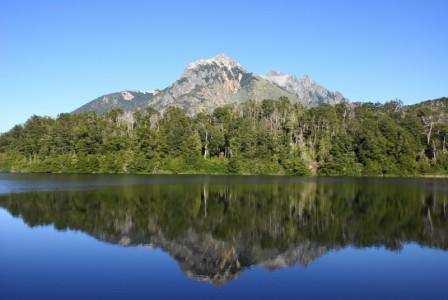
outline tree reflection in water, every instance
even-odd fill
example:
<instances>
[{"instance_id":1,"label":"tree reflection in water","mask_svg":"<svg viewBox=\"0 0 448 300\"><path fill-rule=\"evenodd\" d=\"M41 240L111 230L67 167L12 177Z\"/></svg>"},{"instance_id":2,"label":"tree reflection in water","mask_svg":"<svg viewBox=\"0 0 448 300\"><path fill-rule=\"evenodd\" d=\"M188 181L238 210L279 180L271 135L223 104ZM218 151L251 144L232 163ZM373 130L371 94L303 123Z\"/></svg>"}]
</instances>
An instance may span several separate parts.
<instances>
[{"instance_id":1,"label":"tree reflection in water","mask_svg":"<svg viewBox=\"0 0 448 300\"><path fill-rule=\"evenodd\" d=\"M417 181L404 184L399 180L347 180L287 182L276 181L259 183L207 182L168 184L107 188L88 191L63 191L14 194L0 197L0 205L16 216L20 216L30 227L51 224L58 230L80 230L100 240L125 246L140 245L149 245L160 248L169 253L189 277L218 285L229 281L250 266L259 265L271 270L294 265L306 266L329 251L349 246L360 247L383 247L398 252L404 243L414 242L424 246L448 249L448 194L443 185Z\"/></svg>"}]
</instances>

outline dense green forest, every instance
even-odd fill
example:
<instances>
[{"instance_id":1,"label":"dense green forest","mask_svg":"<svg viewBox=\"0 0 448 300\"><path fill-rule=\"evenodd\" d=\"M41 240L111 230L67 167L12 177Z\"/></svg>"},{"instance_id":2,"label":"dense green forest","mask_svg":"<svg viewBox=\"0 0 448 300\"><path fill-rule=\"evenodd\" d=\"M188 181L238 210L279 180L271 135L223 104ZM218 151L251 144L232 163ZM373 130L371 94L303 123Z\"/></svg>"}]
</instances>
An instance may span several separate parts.
<instances>
[{"instance_id":1,"label":"dense green forest","mask_svg":"<svg viewBox=\"0 0 448 300\"><path fill-rule=\"evenodd\" d=\"M56 118L32 116L24 125L18 125L0 136L0 170L15 172L138 173L185 173L240 174L338 175L359 176L365 175L408 176L427 174L448 174L448 97L404 107L398 100L383 104L365 103L342 103L334 106L326 105L310 108L291 103L285 98L259 102L249 101L239 105L220 107L209 113L201 113L193 117L174 107L169 108L162 114L150 108L132 113L114 110L102 115L93 113L71 114L61 114Z\"/></svg>"}]
</instances>

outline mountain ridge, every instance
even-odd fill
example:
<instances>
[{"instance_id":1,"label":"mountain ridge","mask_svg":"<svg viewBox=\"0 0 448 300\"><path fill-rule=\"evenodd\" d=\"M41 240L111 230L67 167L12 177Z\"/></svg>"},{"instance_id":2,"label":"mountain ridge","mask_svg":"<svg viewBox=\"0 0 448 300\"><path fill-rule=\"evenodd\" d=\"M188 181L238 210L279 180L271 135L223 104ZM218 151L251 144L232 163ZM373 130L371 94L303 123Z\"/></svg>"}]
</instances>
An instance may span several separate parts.
<instances>
[{"instance_id":1,"label":"mountain ridge","mask_svg":"<svg viewBox=\"0 0 448 300\"><path fill-rule=\"evenodd\" d=\"M94 111L98 113L103 113L118 108L127 111L134 111L152 107L159 111L163 111L170 106L176 106L185 110L188 114L193 115L205 111L209 112L218 107L229 104L240 103L250 100L261 101L267 99L277 99L281 97L286 97L293 103L299 103L308 107L317 106L323 104L336 104L347 100L341 93L331 91L313 81L310 77L306 76L299 78L295 76L272 71L265 75L259 75L249 72L237 61L224 54L219 54L211 58L200 59L188 64L179 78L166 88L151 93L126 90L108 94L99 97L74 110L73 113L80 113L88 111Z\"/></svg>"}]
</instances>

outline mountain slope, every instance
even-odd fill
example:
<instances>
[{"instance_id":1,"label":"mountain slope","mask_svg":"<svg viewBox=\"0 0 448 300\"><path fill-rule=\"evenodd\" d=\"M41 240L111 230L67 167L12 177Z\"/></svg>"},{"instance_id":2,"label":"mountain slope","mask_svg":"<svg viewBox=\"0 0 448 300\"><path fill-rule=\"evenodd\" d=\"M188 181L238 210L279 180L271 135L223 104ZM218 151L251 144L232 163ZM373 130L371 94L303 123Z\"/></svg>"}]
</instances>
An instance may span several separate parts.
<instances>
[{"instance_id":1,"label":"mountain slope","mask_svg":"<svg viewBox=\"0 0 448 300\"><path fill-rule=\"evenodd\" d=\"M109 94L99 97L76 109L73 113L79 113L91 111L94 111L98 113L104 113L113 109L119 108L128 111L133 111L146 106L154 94L150 93L147 93L135 91L122 91L118 92Z\"/></svg>"}]
</instances>

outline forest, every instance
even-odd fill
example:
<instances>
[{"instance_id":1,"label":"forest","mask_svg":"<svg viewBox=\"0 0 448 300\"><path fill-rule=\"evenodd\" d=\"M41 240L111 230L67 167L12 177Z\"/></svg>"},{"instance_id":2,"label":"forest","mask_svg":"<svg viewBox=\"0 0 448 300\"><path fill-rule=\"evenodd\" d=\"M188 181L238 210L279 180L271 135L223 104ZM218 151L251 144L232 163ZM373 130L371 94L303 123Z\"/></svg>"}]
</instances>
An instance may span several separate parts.
<instances>
[{"instance_id":1,"label":"forest","mask_svg":"<svg viewBox=\"0 0 448 300\"><path fill-rule=\"evenodd\" d=\"M57 118L33 116L23 125L17 125L7 132L0 135L0 170L6 172L91 173L178 174L260 174L310 176L397 176L448 175L448 98L425 101L414 105L403 105L399 100L385 103L344 103L307 108L290 102L286 97L277 100L251 101L217 108L212 112L190 116L179 108L171 107L160 113L151 108L132 113L114 109L104 114L89 112L77 114L60 114Z\"/></svg>"}]
</instances>

